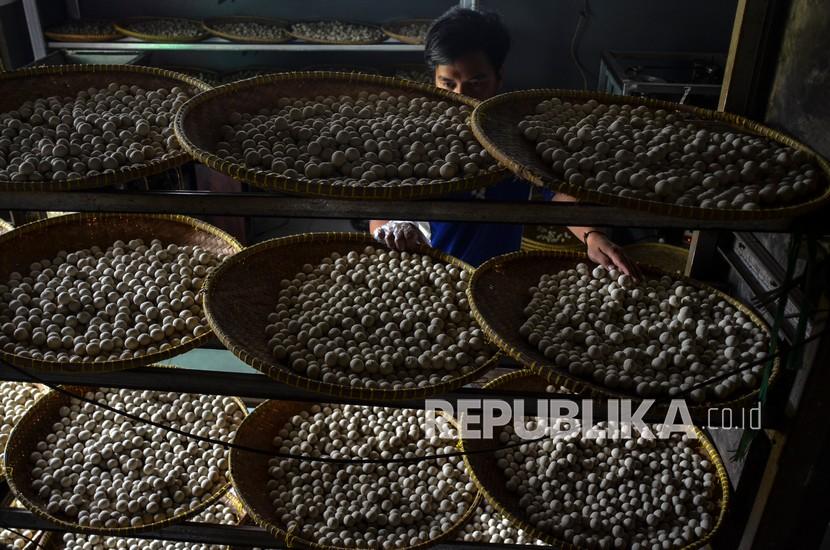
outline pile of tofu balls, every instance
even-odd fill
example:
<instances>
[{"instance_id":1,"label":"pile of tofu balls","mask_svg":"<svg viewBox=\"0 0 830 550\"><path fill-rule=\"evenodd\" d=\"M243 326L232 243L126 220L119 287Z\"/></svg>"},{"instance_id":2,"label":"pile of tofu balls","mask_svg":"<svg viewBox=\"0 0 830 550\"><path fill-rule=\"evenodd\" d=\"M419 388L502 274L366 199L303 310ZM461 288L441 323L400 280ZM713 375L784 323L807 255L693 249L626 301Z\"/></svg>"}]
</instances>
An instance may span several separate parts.
<instances>
[{"instance_id":1,"label":"pile of tofu balls","mask_svg":"<svg viewBox=\"0 0 830 550\"><path fill-rule=\"evenodd\" d=\"M276 23L271 24L255 20L249 20L237 21L228 20L224 21L212 21L209 26L225 34L230 35L242 40L246 39L250 39L262 41L268 41L281 42L286 40L290 37L286 29L283 25Z\"/></svg>"},{"instance_id":2,"label":"pile of tofu balls","mask_svg":"<svg viewBox=\"0 0 830 550\"><path fill-rule=\"evenodd\" d=\"M719 401L755 390L760 384L762 364L736 373L735 370L767 356L770 335L740 309L712 290L694 287L681 279L667 276L645 278L637 283L627 275L598 266L593 269L581 262L575 268L541 276L538 284L529 290L531 299L524 311L526 319L518 332L546 358L551 366L605 387L647 397L684 396L694 402ZM692 386L732 371L731 377L691 391Z\"/></svg>"},{"instance_id":3,"label":"pile of tofu balls","mask_svg":"<svg viewBox=\"0 0 830 550\"><path fill-rule=\"evenodd\" d=\"M372 93L364 91L354 95L280 98L275 107L247 113L231 112L220 129L221 139L215 146L217 155L251 169L305 182L323 181L332 185L364 187L392 187L425 185L440 181L455 181L499 168L494 160L476 141L468 124L470 107L434 98L393 95L388 92Z\"/></svg>"},{"instance_id":4,"label":"pile of tofu balls","mask_svg":"<svg viewBox=\"0 0 830 550\"><path fill-rule=\"evenodd\" d=\"M31 470L32 487L47 512L66 521L91 528L138 527L182 516L227 485L227 451L221 444L198 441L142 421L135 421L93 404L74 397L53 416L42 418L44 422L54 421L47 436L38 441L28 457ZM101 389L86 391L85 398L165 426L226 443L232 440L245 414L244 410L233 398L142 390Z\"/></svg>"},{"instance_id":5,"label":"pile of tofu balls","mask_svg":"<svg viewBox=\"0 0 830 550\"><path fill-rule=\"evenodd\" d=\"M533 430L543 426L546 438L495 452L496 464L504 474L508 490L514 492L531 525L555 538L581 548L627 548L638 550L684 547L708 534L716 526L721 490L716 470L696 438L676 432L665 438L658 438L662 425L649 425L650 436L634 429L630 438L618 424L600 422L583 436L578 422L548 424L533 418L527 421L527 428ZM499 433L498 440L504 445L523 442L510 424Z\"/></svg>"},{"instance_id":6,"label":"pile of tofu balls","mask_svg":"<svg viewBox=\"0 0 830 550\"><path fill-rule=\"evenodd\" d=\"M324 21L297 22L291 25L292 33L303 38L323 42L364 43L375 43L383 40L387 37L379 28L367 25L338 21Z\"/></svg>"},{"instance_id":7,"label":"pile of tofu balls","mask_svg":"<svg viewBox=\"0 0 830 550\"><path fill-rule=\"evenodd\" d=\"M0 113L0 186L5 182L59 182L115 173L123 169L141 167L182 153L171 126L174 114L194 92L180 87L148 89L135 85L113 83L104 88L90 88L69 96L52 96L25 102L14 110Z\"/></svg>"},{"instance_id":8,"label":"pile of tofu balls","mask_svg":"<svg viewBox=\"0 0 830 550\"><path fill-rule=\"evenodd\" d=\"M717 209L751 210L789 206L815 197L828 185L818 168L805 153L762 136L743 132L724 125L716 126L699 123L690 113L642 106L605 104L595 101L565 100L555 97L540 102L518 125L519 131L532 142L541 158L562 181L576 188L625 197L662 202L681 206Z\"/></svg>"},{"instance_id":9,"label":"pile of tofu balls","mask_svg":"<svg viewBox=\"0 0 830 550\"><path fill-rule=\"evenodd\" d=\"M302 376L328 383L357 387L401 390L438 384L480 368L495 354L472 317L465 293L470 275L465 269L439 261L425 254L392 251L368 246L362 252L352 251L344 255L333 253L318 265L306 264L295 277L281 281L275 312L269 315L266 335L275 358Z\"/></svg>"},{"instance_id":10,"label":"pile of tofu balls","mask_svg":"<svg viewBox=\"0 0 830 550\"><path fill-rule=\"evenodd\" d=\"M9 353L42 361L79 364L132 358L167 350L210 332L209 327L196 297L208 272L219 264L221 257L199 246L166 244L154 239L148 244L138 238L127 242L117 241L105 249L96 246L71 252L61 251L53 258L34 262L27 273L12 272L0 287L0 348Z\"/></svg>"},{"instance_id":11,"label":"pile of tofu balls","mask_svg":"<svg viewBox=\"0 0 830 550\"><path fill-rule=\"evenodd\" d=\"M148 18L129 20L121 24L123 27L136 33L157 37L164 37L172 40L179 39L194 39L203 36L205 32L200 22L195 20L182 19L176 18Z\"/></svg>"},{"instance_id":12,"label":"pile of tofu balls","mask_svg":"<svg viewBox=\"0 0 830 550\"><path fill-rule=\"evenodd\" d=\"M223 550L228 547L222 545L208 544L168 541L113 537L93 534L91 535L67 532L63 534L62 543L59 550ZM236 525L240 522L239 512L224 500L219 500L189 520L194 522L229 525Z\"/></svg>"},{"instance_id":13,"label":"pile of tofu balls","mask_svg":"<svg viewBox=\"0 0 830 550\"><path fill-rule=\"evenodd\" d=\"M436 538L453 528L469 510L478 491L467 475L461 457L453 456L409 463L369 464L333 464L275 457L269 460L269 480L264 490L269 492L280 527L303 539L325 545L352 548L385 549L421 544ZM428 434L425 429L427 418L423 410L378 407L328 405L313 407L294 416L273 439L273 448L281 453L311 457L326 457L356 460L419 457L456 452L455 440Z\"/></svg>"}]
</instances>

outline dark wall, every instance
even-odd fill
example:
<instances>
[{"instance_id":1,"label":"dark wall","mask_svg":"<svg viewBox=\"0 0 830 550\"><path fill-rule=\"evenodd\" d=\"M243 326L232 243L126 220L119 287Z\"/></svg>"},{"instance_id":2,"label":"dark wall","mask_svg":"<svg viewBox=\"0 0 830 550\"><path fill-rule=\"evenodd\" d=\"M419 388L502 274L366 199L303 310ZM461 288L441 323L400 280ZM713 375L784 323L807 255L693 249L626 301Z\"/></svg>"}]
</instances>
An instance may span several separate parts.
<instances>
[{"instance_id":1,"label":"dark wall","mask_svg":"<svg viewBox=\"0 0 830 550\"><path fill-rule=\"evenodd\" d=\"M577 55L588 71L588 87L595 90L601 52L609 49L651 51L727 52L736 8L737 0L588 0L589 15L582 29ZM570 46L584 2L580 0L482 0L482 7L500 12L510 28L514 39L514 49L509 58L507 70L507 87L522 88L552 86L568 88L582 88L582 80L570 53Z\"/></svg>"},{"instance_id":2,"label":"dark wall","mask_svg":"<svg viewBox=\"0 0 830 550\"><path fill-rule=\"evenodd\" d=\"M826 0L793 0L782 43L768 107L767 122L806 143L826 158L830 158L830 74L830 34L827 29L830 18L830 3Z\"/></svg>"}]
</instances>

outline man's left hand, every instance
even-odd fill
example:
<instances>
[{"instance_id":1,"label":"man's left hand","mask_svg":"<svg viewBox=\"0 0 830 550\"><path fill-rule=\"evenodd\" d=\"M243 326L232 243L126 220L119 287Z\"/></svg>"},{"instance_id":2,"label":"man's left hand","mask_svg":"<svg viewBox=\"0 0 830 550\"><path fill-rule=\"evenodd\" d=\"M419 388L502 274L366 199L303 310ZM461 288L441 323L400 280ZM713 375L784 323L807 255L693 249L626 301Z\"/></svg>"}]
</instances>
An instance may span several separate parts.
<instances>
[{"instance_id":1,"label":"man's left hand","mask_svg":"<svg viewBox=\"0 0 830 550\"><path fill-rule=\"evenodd\" d=\"M623 273L631 276L638 280L642 278L642 273L638 265L631 259L627 256L622 248L610 240L605 234L598 232L592 232L586 237L587 254L592 261L609 268L614 267Z\"/></svg>"}]
</instances>

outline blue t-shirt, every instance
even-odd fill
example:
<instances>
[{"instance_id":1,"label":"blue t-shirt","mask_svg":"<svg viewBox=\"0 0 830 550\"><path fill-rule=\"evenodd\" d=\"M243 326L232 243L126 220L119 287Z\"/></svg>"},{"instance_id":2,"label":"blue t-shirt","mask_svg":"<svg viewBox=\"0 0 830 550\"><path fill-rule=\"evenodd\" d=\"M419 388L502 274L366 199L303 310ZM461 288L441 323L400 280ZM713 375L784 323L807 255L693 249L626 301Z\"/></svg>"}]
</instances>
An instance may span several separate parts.
<instances>
[{"instance_id":1,"label":"blue t-shirt","mask_svg":"<svg viewBox=\"0 0 830 550\"><path fill-rule=\"evenodd\" d=\"M524 226L517 224L462 222L440 222L430 221L431 239L431 246L476 267L492 257L519 250ZM523 201L530 199L530 183L515 177L510 177L492 186L468 192L454 194L448 198L464 200Z\"/></svg>"}]
</instances>

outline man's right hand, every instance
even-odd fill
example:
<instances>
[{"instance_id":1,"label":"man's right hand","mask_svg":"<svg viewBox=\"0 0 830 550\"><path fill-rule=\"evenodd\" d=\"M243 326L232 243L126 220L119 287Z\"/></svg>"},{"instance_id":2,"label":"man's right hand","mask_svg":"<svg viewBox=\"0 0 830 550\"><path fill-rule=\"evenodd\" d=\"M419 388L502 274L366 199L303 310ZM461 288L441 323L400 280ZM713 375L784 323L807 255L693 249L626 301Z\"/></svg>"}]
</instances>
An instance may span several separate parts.
<instances>
[{"instance_id":1,"label":"man's right hand","mask_svg":"<svg viewBox=\"0 0 830 550\"><path fill-rule=\"evenodd\" d=\"M408 221L389 221L376 229L373 233L374 238L381 243L392 249L400 251L413 251L429 245L425 237L416 224Z\"/></svg>"}]
</instances>

